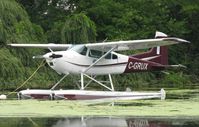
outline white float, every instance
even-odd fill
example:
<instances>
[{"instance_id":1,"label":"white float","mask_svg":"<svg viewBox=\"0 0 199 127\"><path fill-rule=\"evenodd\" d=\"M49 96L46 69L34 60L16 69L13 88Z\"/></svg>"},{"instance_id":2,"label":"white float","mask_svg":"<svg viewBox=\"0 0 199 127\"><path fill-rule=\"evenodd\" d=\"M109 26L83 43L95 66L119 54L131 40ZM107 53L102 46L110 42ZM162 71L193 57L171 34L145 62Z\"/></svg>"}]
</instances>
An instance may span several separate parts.
<instances>
[{"instance_id":1,"label":"white float","mask_svg":"<svg viewBox=\"0 0 199 127\"><path fill-rule=\"evenodd\" d=\"M75 100L127 100L146 99L159 98L162 100L164 100L166 96L166 92L162 88L160 91L156 92L129 92L111 91L98 91L80 90L50 90L32 89L33 90L26 89L28 90L23 90L18 93L18 98L21 99L49 99L53 100L56 99Z\"/></svg>"}]
</instances>

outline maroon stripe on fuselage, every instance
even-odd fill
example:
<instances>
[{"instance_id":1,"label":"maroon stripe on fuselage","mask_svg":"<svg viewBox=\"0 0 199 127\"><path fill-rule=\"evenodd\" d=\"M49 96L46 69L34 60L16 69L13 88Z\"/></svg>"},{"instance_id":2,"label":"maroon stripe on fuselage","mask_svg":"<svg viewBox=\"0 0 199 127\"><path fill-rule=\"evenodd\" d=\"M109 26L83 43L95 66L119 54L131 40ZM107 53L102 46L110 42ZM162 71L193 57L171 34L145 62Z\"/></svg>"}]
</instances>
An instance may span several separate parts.
<instances>
[{"instance_id":1,"label":"maroon stripe on fuselage","mask_svg":"<svg viewBox=\"0 0 199 127\"><path fill-rule=\"evenodd\" d=\"M99 67L112 66L116 65L127 64L127 62L124 62L120 63L111 64L97 65L92 66L94 67ZM87 67L89 67L91 65L86 65L78 64L66 61L65 62L78 66Z\"/></svg>"}]
</instances>

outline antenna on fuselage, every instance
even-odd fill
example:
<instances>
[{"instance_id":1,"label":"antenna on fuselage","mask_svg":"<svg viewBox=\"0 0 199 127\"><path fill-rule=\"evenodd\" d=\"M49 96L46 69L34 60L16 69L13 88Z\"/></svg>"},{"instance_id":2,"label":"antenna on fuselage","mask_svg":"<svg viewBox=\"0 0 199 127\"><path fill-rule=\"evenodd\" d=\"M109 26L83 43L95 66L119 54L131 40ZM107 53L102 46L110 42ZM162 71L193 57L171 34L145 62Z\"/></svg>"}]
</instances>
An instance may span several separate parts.
<instances>
[{"instance_id":1,"label":"antenna on fuselage","mask_svg":"<svg viewBox=\"0 0 199 127\"><path fill-rule=\"evenodd\" d=\"M105 42L109 39L107 38L105 38L102 42L104 43Z\"/></svg>"}]
</instances>

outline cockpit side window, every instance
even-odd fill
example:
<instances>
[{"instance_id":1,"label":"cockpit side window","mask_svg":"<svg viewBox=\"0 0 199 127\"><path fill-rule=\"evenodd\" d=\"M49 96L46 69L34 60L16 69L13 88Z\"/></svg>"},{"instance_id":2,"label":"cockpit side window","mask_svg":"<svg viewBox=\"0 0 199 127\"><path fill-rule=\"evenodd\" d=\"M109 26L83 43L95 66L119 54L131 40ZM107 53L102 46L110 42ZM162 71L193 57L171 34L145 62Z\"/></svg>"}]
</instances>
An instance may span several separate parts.
<instances>
[{"instance_id":1,"label":"cockpit side window","mask_svg":"<svg viewBox=\"0 0 199 127\"><path fill-rule=\"evenodd\" d=\"M94 50L90 50L89 55L89 57L100 58L103 54L103 52L102 51Z\"/></svg>"}]
</instances>

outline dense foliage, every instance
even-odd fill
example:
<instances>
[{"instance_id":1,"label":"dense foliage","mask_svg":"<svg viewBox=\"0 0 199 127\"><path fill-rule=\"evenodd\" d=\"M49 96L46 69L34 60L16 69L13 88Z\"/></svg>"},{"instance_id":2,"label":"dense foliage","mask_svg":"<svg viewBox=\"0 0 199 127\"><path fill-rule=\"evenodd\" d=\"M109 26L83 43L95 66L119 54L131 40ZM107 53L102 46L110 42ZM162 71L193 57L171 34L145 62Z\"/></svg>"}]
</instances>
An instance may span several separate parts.
<instances>
[{"instance_id":1,"label":"dense foliage","mask_svg":"<svg viewBox=\"0 0 199 127\"><path fill-rule=\"evenodd\" d=\"M48 0L0 0L0 43L1 47L0 52L0 76L0 89L16 88L17 85L21 83L32 73L39 63L39 60L32 60L32 56L35 55L43 54L44 51L33 49L15 49L7 48L5 44L12 43L86 43L90 42L101 41L107 38L109 40L121 40L134 39L153 38L155 31L158 30L167 33L172 36L180 37L188 40L192 42L190 45L177 45L169 47L169 60L170 64L183 64L187 66L187 69L179 70L169 70L169 75L159 72L151 73L141 73L122 75L116 75L113 77L120 90L130 87L138 88L154 86L161 87L165 86L172 87L183 87L198 83L199 69L199 35L199 0L193 0L190 1L184 0L128 0ZM47 67L43 67L35 77L29 82L29 86L36 88L47 87L47 88L60 78L55 72ZM65 88L73 88L74 81L70 78L65 80L64 85ZM76 80L80 77L71 76ZM131 51L127 53L132 53Z\"/></svg>"},{"instance_id":2,"label":"dense foliage","mask_svg":"<svg viewBox=\"0 0 199 127\"><path fill-rule=\"evenodd\" d=\"M61 43L78 44L91 42L95 42L96 38L96 30L94 22L92 22L85 14L79 13L81 14L78 14L66 17L65 21L63 22L59 21L54 23L53 27L47 32L48 38L48 42L57 43Z\"/></svg>"}]
</instances>

